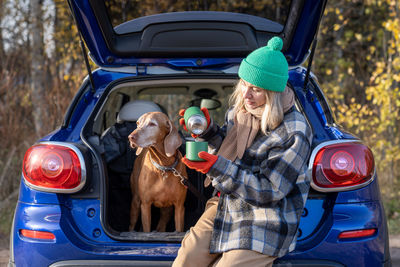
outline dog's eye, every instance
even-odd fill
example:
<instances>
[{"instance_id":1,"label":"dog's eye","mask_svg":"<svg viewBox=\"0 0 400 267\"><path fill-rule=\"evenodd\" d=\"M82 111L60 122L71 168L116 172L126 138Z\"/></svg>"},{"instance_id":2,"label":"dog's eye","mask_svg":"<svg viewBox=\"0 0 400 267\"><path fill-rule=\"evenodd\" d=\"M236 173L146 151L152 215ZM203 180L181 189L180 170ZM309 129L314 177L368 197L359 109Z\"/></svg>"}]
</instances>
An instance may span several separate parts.
<instances>
[{"instance_id":1,"label":"dog's eye","mask_svg":"<svg viewBox=\"0 0 400 267\"><path fill-rule=\"evenodd\" d=\"M155 126L157 125L153 122L149 122L148 125L149 126Z\"/></svg>"}]
</instances>

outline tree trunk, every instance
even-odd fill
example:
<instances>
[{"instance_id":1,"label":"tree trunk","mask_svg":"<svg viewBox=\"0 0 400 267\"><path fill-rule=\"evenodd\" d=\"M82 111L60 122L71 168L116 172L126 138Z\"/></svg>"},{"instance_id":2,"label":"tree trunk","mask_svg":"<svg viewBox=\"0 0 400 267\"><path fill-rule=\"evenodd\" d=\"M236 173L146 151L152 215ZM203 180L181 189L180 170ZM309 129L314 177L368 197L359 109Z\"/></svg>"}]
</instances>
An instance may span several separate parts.
<instances>
[{"instance_id":1,"label":"tree trunk","mask_svg":"<svg viewBox=\"0 0 400 267\"><path fill-rule=\"evenodd\" d=\"M42 0L31 0L31 16L32 20L30 33L32 37L31 42L31 52L32 56L31 65L31 93L35 131L38 137L45 133L45 123L47 116L47 107L45 93L44 77L45 73L44 67L45 61L44 49L43 28L43 19Z\"/></svg>"},{"instance_id":2,"label":"tree trunk","mask_svg":"<svg viewBox=\"0 0 400 267\"><path fill-rule=\"evenodd\" d=\"M5 58L4 47L3 35L3 31L0 31L0 58L4 59ZM4 0L0 0L0 23L3 23L4 12L5 6L5 2ZM2 60L1 69L3 69L4 63Z\"/></svg>"}]
</instances>

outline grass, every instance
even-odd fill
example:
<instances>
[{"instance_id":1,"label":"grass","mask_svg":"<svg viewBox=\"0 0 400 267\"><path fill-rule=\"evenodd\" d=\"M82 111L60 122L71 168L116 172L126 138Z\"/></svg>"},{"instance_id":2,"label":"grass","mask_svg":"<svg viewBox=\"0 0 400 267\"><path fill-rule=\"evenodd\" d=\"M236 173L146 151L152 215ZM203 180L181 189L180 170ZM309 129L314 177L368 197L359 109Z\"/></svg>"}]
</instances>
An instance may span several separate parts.
<instances>
[{"instance_id":1,"label":"grass","mask_svg":"<svg viewBox=\"0 0 400 267\"><path fill-rule=\"evenodd\" d=\"M394 198L384 202L385 210L385 211L387 218L389 230L389 234L392 235L399 235L400 233L400 200L396 198Z\"/></svg>"},{"instance_id":2,"label":"grass","mask_svg":"<svg viewBox=\"0 0 400 267\"><path fill-rule=\"evenodd\" d=\"M0 210L0 247L8 246L13 217L16 204L16 200L14 201L10 201L9 205Z\"/></svg>"}]
</instances>

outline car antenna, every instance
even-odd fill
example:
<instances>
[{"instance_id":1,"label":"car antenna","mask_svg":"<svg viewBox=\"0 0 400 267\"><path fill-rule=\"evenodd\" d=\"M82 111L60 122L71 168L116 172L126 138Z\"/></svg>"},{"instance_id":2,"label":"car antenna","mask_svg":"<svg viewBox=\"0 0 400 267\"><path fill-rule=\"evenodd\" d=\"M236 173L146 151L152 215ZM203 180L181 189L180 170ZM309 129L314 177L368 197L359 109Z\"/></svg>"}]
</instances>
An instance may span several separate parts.
<instances>
[{"instance_id":1,"label":"car antenna","mask_svg":"<svg viewBox=\"0 0 400 267\"><path fill-rule=\"evenodd\" d=\"M303 87L304 92L305 92L307 91L307 87L309 80L312 64L313 59L314 55L318 40L318 36L319 28L324 12L326 6L327 0L325 0L322 5L322 11L320 17L318 21L318 25L315 33L311 50L308 62L307 71L306 69L306 74Z\"/></svg>"},{"instance_id":2,"label":"car antenna","mask_svg":"<svg viewBox=\"0 0 400 267\"><path fill-rule=\"evenodd\" d=\"M71 12L72 17L77 27L80 41L79 41L83 55L85 63L85 65L88 71L89 80L91 87L91 93L94 94L95 92L95 86L92 73L89 62L86 50L85 45L83 41L80 28L74 15L73 8L71 3L70 0L67 1Z\"/></svg>"},{"instance_id":3,"label":"car antenna","mask_svg":"<svg viewBox=\"0 0 400 267\"><path fill-rule=\"evenodd\" d=\"M312 63L316 46L317 42L317 37L315 37L313 41L313 42L309 58L308 62L307 71L306 69L306 74L303 87L304 92L308 91L307 90L307 85L309 81L309 78L311 70Z\"/></svg>"},{"instance_id":4,"label":"car antenna","mask_svg":"<svg viewBox=\"0 0 400 267\"><path fill-rule=\"evenodd\" d=\"M91 91L93 95L95 93L95 89L93 77L89 61L84 42L83 42L81 34L79 34L80 40L79 42L81 47L85 63L86 67L88 71L89 80L91 85Z\"/></svg>"}]
</instances>

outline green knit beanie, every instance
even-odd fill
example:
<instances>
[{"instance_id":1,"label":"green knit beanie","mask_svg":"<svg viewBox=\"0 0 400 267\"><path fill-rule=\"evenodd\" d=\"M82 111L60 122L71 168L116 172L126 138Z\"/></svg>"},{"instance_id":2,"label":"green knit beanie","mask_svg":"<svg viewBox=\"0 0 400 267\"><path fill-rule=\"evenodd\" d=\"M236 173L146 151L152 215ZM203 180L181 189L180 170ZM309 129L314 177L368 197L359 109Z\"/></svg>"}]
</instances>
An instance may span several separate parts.
<instances>
[{"instance_id":1,"label":"green knit beanie","mask_svg":"<svg viewBox=\"0 0 400 267\"><path fill-rule=\"evenodd\" d=\"M288 79L288 64L285 57L281 51L283 44L282 38L277 37L273 37L268 42L267 46L259 48L250 53L241 63L238 74L240 78L258 87L268 90L280 92L284 92Z\"/></svg>"}]
</instances>

